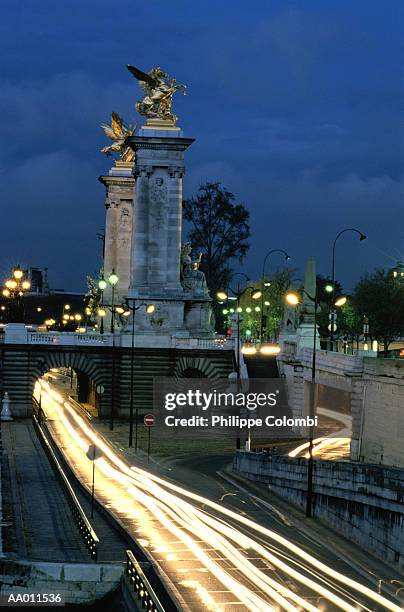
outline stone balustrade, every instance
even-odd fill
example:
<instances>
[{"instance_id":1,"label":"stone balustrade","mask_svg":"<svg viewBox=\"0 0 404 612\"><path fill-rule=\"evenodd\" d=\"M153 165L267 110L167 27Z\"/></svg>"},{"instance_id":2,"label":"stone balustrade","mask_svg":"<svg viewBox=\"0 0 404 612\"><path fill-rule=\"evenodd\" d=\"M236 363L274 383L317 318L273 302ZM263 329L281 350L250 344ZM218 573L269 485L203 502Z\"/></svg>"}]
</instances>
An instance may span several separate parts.
<instances>
[{"instance_id":1,"label":"stone balustrade","mask_svg":"<svg viewBox=\"0 0 404 612\"><path fill-rule=\"evenodd\" d=\"M49 331L45 332L28 330L23 324L14 324L6 327L0 336L0 343L9 344L33 345L66 346L112 347L112 346L129 348L131 344L131 335L118 332L114 335L110 333L105 334ZM200 337L182 337L135 335L135 347L191 349L189 350L202 349L234 350L234 340L221 337L212 338Z\"/></svg>"},{"instance_id":2,"label":"stone balustrade","mask_svg":"<svg viewBox=\"0 0 404 612\"><path fill-rule=\"evenodd\" d=\"M58 332L28 332L27 337L27 344L39 344L71 346L81 345L96 346L112 346L112 334L106 334L102 335L98 334L82 334L71 332L62 333Z\"/></svg>"}]
</instances>

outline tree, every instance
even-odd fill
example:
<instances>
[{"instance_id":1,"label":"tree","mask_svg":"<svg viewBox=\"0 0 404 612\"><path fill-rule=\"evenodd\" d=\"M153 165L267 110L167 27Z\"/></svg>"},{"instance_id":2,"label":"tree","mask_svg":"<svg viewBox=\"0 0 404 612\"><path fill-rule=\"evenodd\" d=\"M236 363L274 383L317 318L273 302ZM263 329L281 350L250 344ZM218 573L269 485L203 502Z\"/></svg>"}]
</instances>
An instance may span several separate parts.
<instances>
[{"instance_id":1,"label":"tree","mask_svg":"<svg viewBox=\"0 0 404 612\"><path fill-rule=\"evenodd\" d=\"M348 295L348 300L345 305L337 309L337 335L342 336L346 336L353 343L359 343L360 337L363 333L364 315L358 312L350 297Z\"/></svg>"},{"instance_id":2,"label":"tree","mask_svg":"<svg viewBox=\"0 0 404 612\"><path fill-rule=\"evenodd\" d=\"M393 277L391 273L385 270L379 269L372 274L364 276L355 287L352 298L357 315L362 317L367 316L369 320L370 336L374 339L383 342L384 348L384 356L387 357L389 346L396 336L404 335L404 284L396 281Z\"/></svg>"},{"instance_id":3,"label":"tree","mask_svg":"<svg viewBox=\"0 0 404 612\"><path fill-rule=\"evenodd\" d=\"M250 235L249 218L249 211L241 204L236 204L234 195L218 183L208 182L200 186L196 196L183 201L184 218L190 223L188 238L194 249L203 253L200 269L205 273L207 283L213 297L217 290L227 288L231 270L232 261L242 261L247 253L249 246L247 241Z\"/></svg>"}]
</instances>

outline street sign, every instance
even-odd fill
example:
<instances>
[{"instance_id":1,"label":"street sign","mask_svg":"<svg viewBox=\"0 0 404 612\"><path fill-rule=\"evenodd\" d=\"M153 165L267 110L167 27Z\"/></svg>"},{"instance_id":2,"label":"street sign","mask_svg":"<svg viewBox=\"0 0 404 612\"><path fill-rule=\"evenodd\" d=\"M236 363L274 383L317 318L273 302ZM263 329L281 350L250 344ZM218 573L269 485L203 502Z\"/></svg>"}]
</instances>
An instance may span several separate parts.
<instances>
[{"instance_id":1,"label":"street sign","mask_svg":"<svg viewBox=\"0 0 404 612\"><path fill-rule=\"evenodd\" d=\"M337 331L337 325L334 323L331 327L331 322L328 326L328 330L331 331L331 328L333 332Z\"/></svg>"},{"instance_id":2,"label":"street sign","mask_svg":"<svg viewBox=\"0 0 404 612\"><path fill-rule=\"evenodd\" d=\"M151 438L151 428L154 426L155 422L155 418L153 414L146 414L144 417L144 424L148 429L148 444L147 451L148 461L150 458Z\"/></svg>"},{"instance_id":3,"label":"street sign","mask_svg":"<svg viewBox=\"0 0 404 612\"><path fill-rule=\"evenodd\" d=\"M99 395L102 395L104 393L105 389L103 385L100 384L96 386L96 390Z\"/></svg>"},{"instance_id":4,"label":"street sign","mask_svg":"<svg viewBox=\"0 0 404 612\"><path fill-rule=\"evenodd\" d=\"M148 427L152 427L153 426L155 422L155 418L154 415L150 414L148 414L144 416L144 425Z\"/></svg>"}]
</instances>

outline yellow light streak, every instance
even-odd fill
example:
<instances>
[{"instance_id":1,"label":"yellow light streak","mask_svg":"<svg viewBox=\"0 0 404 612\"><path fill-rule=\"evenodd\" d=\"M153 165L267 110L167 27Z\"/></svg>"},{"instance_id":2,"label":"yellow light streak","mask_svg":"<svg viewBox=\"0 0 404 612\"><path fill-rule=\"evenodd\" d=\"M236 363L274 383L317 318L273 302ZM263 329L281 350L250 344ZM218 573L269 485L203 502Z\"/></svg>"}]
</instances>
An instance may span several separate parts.
<instances>
[{"instance_id":1,"label":"yellow light streak","mask_svg":"<svg viewBox=\"0 0 404 612\"><path fill-rule=\"evenodd\" d=\"M252 550L289 576L327 599L343 610L351 612L357 609L323 586L291 567L262 545L222 519L216 518L181 498L187 498L219 513L278 543L324 574L362 594L393 612L402 612L401 608L377 593L323 563L299 547L278 534L208 499L188 491L135 466L129 467L59 393L52 389L48 382L41 380L35 385L34 396L41 399L43 408L58 417L57 426L61 440L67 434L73 443L66 442L66 448L75 463L89 476L92 463L85 455L92 444L96 444L102 454L96 463L98 489L108 496L110 506L117 511L124 512L138 522L150 547L164 552L166 561L172 564L175 571L176 553L158 533L162 526L194 555L208 572L228 589L250 610L268 610L281 608L288 611L302 609L312 612L318 608L260 570L245 555ZM253 590L241 583L221 567L195 540L196 536L213 550L219 552L254 586ZM212 597L198 581L192 581L192 587L205 605L218 606ZM256 592L257 588L278 605L272 609Z\"/></svg>"}]
</instances>

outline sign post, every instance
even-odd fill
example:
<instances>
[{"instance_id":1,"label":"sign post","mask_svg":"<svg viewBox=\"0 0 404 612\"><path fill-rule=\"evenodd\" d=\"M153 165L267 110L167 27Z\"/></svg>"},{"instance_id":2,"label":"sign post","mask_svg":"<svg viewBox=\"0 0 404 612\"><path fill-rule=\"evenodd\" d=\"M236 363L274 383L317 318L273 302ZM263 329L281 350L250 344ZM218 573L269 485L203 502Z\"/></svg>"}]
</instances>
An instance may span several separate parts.
<instances>
[{"instance_id":1,"label":"sign post","mask_svg":"<svg viewBox=\"0 0 404 612\"><path fill-rule=\"evenodd\" d=\"M101 456L101 452L95 444L89 446L87 453L87 457L92 461L92 478L91 501L91 518L93 518L94 512L94 498L95 476L95 460Z\"/></svg>"},{"instance_id":2,"label":"sign post","mask_svg":"<svg viewBox=\"0 0 404 612\"><path fill-rule=\"evenodd\" d=\"M150 455L151 437L151 429L154 425L155 421L155 419L154 415L150 414L146 414L144 417L144 424L148 429L148 448L147 452L148 460L150 459Z\"/></svg>"}]
</instances>

